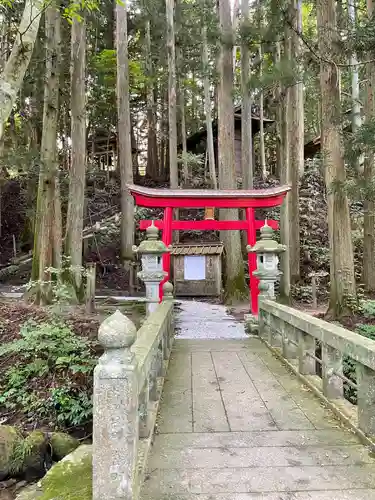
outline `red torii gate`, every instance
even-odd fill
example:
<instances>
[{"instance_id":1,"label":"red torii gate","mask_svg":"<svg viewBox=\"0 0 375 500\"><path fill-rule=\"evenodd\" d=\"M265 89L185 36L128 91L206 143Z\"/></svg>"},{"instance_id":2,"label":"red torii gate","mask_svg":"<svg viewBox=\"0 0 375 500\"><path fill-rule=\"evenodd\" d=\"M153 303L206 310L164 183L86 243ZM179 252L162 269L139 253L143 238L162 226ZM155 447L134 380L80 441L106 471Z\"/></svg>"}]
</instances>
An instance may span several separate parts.
<instances>
[{"instance_id":1,"label":"red torii gate","mask_svg":"<svg viewBox=\"0 0 375 500\"><path fill-rule=\"evenodd\" d=\"M163 221L154 221L155 225L162 231L162 240L168 247L172 242L172 230L246 230L248 243L252 247L256 242L256 230L264 226L264 221L255 220L255 208L270 208L281 205L290 187L285 185L266 189L254 190L225 190L155 189L132 185L127 185L128 189L134 198L136 205L151 208L164 208L164 214ZM173 220L173 208L244 208L246 213L246 220L222 221L211 219L196 221L185 221ZM258 314L258 280L253 274L257 267L255 254L249 253L248 259L249 265L251 304L251 313ZM160 287L160 297L162 297L162 284L170 278L170 253L166 253L163 257L163 269L167 274ZM145 230L153 222L142 219L140 223L140 229ZM278 229L278 222L271 220L266 221L274 229Z\"/></svg>"}]
</instances>

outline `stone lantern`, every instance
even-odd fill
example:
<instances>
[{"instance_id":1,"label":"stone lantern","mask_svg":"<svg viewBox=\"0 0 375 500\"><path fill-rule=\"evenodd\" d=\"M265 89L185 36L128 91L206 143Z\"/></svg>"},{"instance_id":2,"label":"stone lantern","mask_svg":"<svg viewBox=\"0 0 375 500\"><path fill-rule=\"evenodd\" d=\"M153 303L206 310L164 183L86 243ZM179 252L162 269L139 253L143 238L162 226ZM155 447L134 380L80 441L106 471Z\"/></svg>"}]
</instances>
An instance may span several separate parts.
<instances>
[{"instance_id":1,"label":"stone lantern","mask_svg":"<svg viewBox=\"0 0 375 500\"><path fill-rule=\"evenodd\" d=\"M261 234L260 239L253 247L247 246L247 252L256 253L257 257L257 269L253 274L260 280L259 287L260 295L267 298L275 299L275 284L282 273L278 268L279 259L278 255L282 252L286 250L286 246L278 243L273 237L274 233L273 229L266 222L260 231Z\"/></svg>"},{"instance_id":2,"label":"stone lantern","mask_svg":"<svg viewBox=\"0 0 375 500\"><path fill-rule=\"evenodd\" d=\"M156 308L159 302L159 284L167 274L163 269L162 256L170 250L158 237L159 231L153 222L146 230L146 240L142 241L138 247L134 246L133 251L141 255L141 262L142 270L138 273L138 277L145 283L147 304L146 309L147 315L151 314Z\"/></svg>"}]
</instances>

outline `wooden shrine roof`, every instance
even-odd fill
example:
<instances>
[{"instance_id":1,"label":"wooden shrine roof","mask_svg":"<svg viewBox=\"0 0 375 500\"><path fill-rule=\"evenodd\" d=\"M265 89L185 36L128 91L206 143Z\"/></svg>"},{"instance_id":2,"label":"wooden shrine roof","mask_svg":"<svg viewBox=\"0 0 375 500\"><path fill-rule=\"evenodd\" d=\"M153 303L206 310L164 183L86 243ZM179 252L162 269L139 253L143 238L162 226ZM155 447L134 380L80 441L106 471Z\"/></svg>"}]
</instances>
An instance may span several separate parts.
<instances>
[{"instance_id":1,"label":"wooden shrine roof","mask_svg":"<svg viewBox=\"0 0 375 500\"><path fill-rule=\"evenodd\" d=\"M223 243L217 242L219 243L207 243L185 244L173 244L172 246L171 255L220 255L223 253L224 247Z\"/></svg>"}]
</instances>

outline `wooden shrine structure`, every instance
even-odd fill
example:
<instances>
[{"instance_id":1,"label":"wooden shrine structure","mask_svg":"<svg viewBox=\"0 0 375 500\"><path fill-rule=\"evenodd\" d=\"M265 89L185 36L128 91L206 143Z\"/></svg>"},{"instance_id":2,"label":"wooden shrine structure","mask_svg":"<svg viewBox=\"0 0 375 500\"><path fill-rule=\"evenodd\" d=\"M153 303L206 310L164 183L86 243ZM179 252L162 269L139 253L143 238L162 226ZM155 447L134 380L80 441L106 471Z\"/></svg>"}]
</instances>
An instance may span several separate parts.
<instances>
[{"instance_id":1,"label":"wooden shrine structure","mask_svg":"<svg viewBox=\"0 0 375 500\"><path fill-rule=\"evenodd\" d=\"M128 185L128 189L138 206L153 208L164 208L164 220L154 221L155 226L162 231L162 240L168 247L172 242L172 231L177 230L216 230L220 231L227 230L246 230L248 245L254 246L256 242L256 230L264 226L264 221L255 220L255 208L272 208L281 205L290 187L286 186L279 186L271 188L255 190L245 190L169 189L160 189L148 188L135 185ZM211 217L198 221L185 221L173 220L173 212L174 208L204 208L208 209L217 208L230 208L245 209L246 216L245 220L220 221L213 218L213 210ZM256 254L250 253L248 257L250 281L251 311L254 315L258 313L258 280L253 274L257 267ZM160 287L160 298L162 298L162 285L170 278L170 253L166 253L163 257L163 270L167 273ZM140 224L140 229L145 230L153 222L144 220ZM275 221L267 220L268 224L276 230L279 224Z\"/></svg>"}]
</instances>

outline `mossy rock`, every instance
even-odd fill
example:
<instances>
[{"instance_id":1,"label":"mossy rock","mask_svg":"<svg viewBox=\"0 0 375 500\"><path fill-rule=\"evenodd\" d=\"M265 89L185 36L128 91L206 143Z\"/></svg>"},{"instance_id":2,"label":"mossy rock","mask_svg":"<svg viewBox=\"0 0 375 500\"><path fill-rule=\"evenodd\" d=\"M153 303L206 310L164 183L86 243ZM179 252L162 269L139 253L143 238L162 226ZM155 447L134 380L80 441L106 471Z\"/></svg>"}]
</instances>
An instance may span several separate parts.
<instances>
[{"instance_id":1,"label":"mossy rock","mask_svg":"<svg viewBox=\"0 0 375 500\"><path fill-rule=\"evenodd\" d=\"M27 488L18 494L15 500L54 500L58 499L65 500L92 500L92 445L81 445L74 451L68 455L50 469L42 480L37 484Z\"/></svg>"},{"instance_id":2,"label":"mossy rock","mask_svg":"<svg viewBox=\"0 0 375 500\"><path fill-rule=\"evenodd\" d=\"M37 430L30 433L25 439L22 446L23 450L22 476L28 481L42 477L43 477L46 471L52 464L51 448L46 434Z\"/></svg>"},{"instance_id":3,"label":"mossy rock","mask_svg":"<svg viewBox=\"0 0 375 500\"><path fill-rule=\"evenodd\" d=\"M51 433L50 442L52 449L52 456L55 461L59 461L67 455L75 450L80 444L78 440L68 434L60 432Z\"/></svg>"},{"instance_id":4,"label":"mossy rock","mask_svg":"<svg viewBox=\"0 0 375 500\"><path fill-rule=\"evenodd\" d=\"M9 477L23 477L28 481L42 477L45 473L46 467L51 463L51 458L50 447L46 435L40 431L32 431L25 439L16 427L0 425L0 480Z\"/></svg>"},{"instance_id":5,"label":"mossy rock","mask_svg":"<svg viewBox=\"0 0 375 500\"><path fill-rule=\"evenodd\" d=\"M14 462L14 456L13 458L14 450L23 443L23 438L20 432L16 427L4 425L0 425L0 480L5 479L18 464Z\"/></svg>"}]
</instances>

